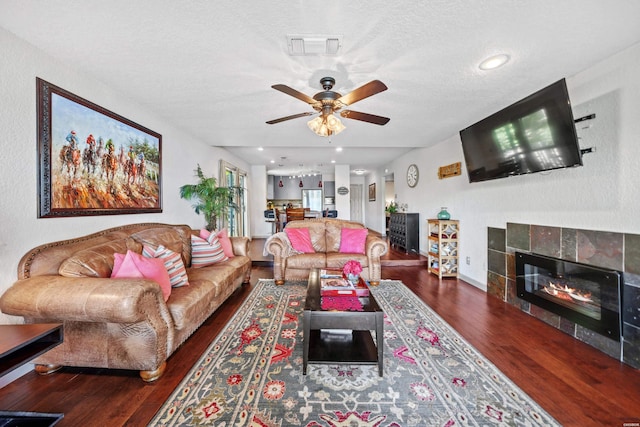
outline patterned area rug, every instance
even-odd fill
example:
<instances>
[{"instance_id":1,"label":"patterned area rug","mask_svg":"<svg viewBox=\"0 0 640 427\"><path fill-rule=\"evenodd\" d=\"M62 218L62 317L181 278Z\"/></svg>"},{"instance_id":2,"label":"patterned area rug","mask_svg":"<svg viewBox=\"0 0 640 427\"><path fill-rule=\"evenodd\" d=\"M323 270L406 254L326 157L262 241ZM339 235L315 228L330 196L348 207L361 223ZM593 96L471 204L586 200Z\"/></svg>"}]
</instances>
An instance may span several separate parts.
<instances>
[{"instance_id":1,"label":"patterned area rug","mask_svg":"<svg viewBox=\"0 0 640 427\"><path fill-rule=\"evenodd\" d=\"M380 427L415 426L558 426L559 424L399 281L383 281L371 291L385 313L384 334L384 377L379 377L376 365L334 365L310 364L306 376L302 376L302 322L306 285L298 282L276 287L272 280L261 280L235 315L148 425L153 426L297 426L320 427L363 426Z\"/></svg>"}]
</instances>

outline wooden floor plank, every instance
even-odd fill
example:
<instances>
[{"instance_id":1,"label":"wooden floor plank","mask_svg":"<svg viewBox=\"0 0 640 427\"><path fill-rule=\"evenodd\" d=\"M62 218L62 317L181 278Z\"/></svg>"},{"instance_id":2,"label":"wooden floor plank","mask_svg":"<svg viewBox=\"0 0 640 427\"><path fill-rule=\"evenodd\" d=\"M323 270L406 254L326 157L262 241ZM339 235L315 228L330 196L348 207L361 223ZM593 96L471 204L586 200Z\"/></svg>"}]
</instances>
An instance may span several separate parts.
<instances>
[{"instance_id":1,"label":"wooden floor plank","mask_svg":"<svg viewBox=\"0 0 640 427\"><path fill-rule=\"evenodd\" d=\"M419 256L412 255L412 260L403 252L392 251L386 255L381 276L402 281L477 349L564 426L622 426L624 422L640 421L640 372L624 364L462 281L447 279L441 281L427 272ZM145 384L135 372L71 368L43 377L31 372L0 389L0 408L4 410L63 412L66 417L56 426L145 426L242 303L259 278L272 278L272 268L262 254L263 241L252 244L252 257L257 256L262 264L252 269L251 285L237 290L223 306L219 308L169 360L165 374L157 383Z\"/></svg>"}]
</instances>

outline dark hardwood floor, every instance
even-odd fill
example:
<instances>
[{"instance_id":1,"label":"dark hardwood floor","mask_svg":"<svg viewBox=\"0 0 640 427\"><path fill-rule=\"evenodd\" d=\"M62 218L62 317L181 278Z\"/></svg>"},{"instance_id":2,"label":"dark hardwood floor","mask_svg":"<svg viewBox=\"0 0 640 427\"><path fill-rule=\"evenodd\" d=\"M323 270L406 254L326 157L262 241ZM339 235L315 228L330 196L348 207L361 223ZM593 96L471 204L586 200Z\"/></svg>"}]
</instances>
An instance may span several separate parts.
<instances>
[{"instance_id":1,"label":"dark hardwood floor","mask_svg":"<svg viewBox=\"0 0 640 427\"><path fill-rule=\"evenodd\" d=\"M426 271L423 257L393 251L384 258L382 273L384 278L401 280L484 355L564 426L623 426L627 423L640 422L640 372L508 305L460 280L440 280ZM41 376L31 372L0 389L0 410L51 412L62 412L66 417L56 426L145 426L241 304L258 280L273 277L269 259L262 256L262 241L256 240L252 246L252 258L257 262L252 270L251 285L242 287L225 302L169 360L166 372L155 384L145 384L138 376L137 372L66 368L49 376Z\"/></svg>"}]
</instances>

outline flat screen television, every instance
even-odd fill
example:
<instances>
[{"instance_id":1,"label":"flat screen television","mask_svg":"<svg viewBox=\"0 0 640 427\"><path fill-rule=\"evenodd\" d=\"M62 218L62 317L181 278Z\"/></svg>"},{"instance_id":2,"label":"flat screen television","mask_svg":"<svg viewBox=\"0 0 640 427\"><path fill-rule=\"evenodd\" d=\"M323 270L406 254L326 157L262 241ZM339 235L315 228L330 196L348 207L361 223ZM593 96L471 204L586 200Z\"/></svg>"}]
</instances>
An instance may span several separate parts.
<instances>
[{"instance_id":1,"label":"flat screen television","mask_svg":"<svg viewBox=\"0 0 640 427\"><path fill-rule=\"evenodd\" d=\"M470 183L575 166L582 166L581 154L565 79L563 79L460 131L460 136Z\"/></svg>"}]
</instances>

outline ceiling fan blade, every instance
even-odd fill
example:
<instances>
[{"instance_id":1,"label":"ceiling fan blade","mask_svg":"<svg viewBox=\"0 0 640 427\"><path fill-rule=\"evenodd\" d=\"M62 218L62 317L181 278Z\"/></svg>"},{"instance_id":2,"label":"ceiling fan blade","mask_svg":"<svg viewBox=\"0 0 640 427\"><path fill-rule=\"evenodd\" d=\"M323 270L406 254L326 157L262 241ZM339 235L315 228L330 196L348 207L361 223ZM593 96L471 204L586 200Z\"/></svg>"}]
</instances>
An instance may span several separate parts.
<instances>
[{"instance_id":1,"label":"ceiling fan blade","mask_svg":"<svg viewBox=\"0 0 640 427\"><path fill-rule=\"evenodd\" d=\"M384 125L390 121L390 118L375 115L366 113L359 112L351 110L345 110L340 112L340 115L344 118L352 119L362 121L379 125Z\"/></svg>"},{"instance_id":2,"label":"ceiling fan blade","mask_svg":"<svg viewBox=\"0 0 640 427\"><path fill-rule=\"evenodd\" d=\"M315 114L314 112L304 112L306 113L301 113L272 120L265 122L268 124L274 124L289 120L298 118Z\"/></svg>"},{"instance_id":3,"label":"ceiling fan blade","mask_svg":"<svg viewBox=\"0 0 640 427\"><path fill-rule=\"evenodd\" d=\"M384 91L388 89L385 84L378 80L374 80L337 99L337 101L345 105L350 105L361 100L376 94Z\"/></svg>"},{"instance_id":4,"label":"ceiling fan blade","mask_svg":"<svg viewBox=\"0 0 640 427\"><path fill-rule=\"evenodd\" d=\"M305 102L309 104L314 104L318 102L311 97L288 86L281 84L271 85L272 88L294 97Z\"/></svg>"}]
</instances>

